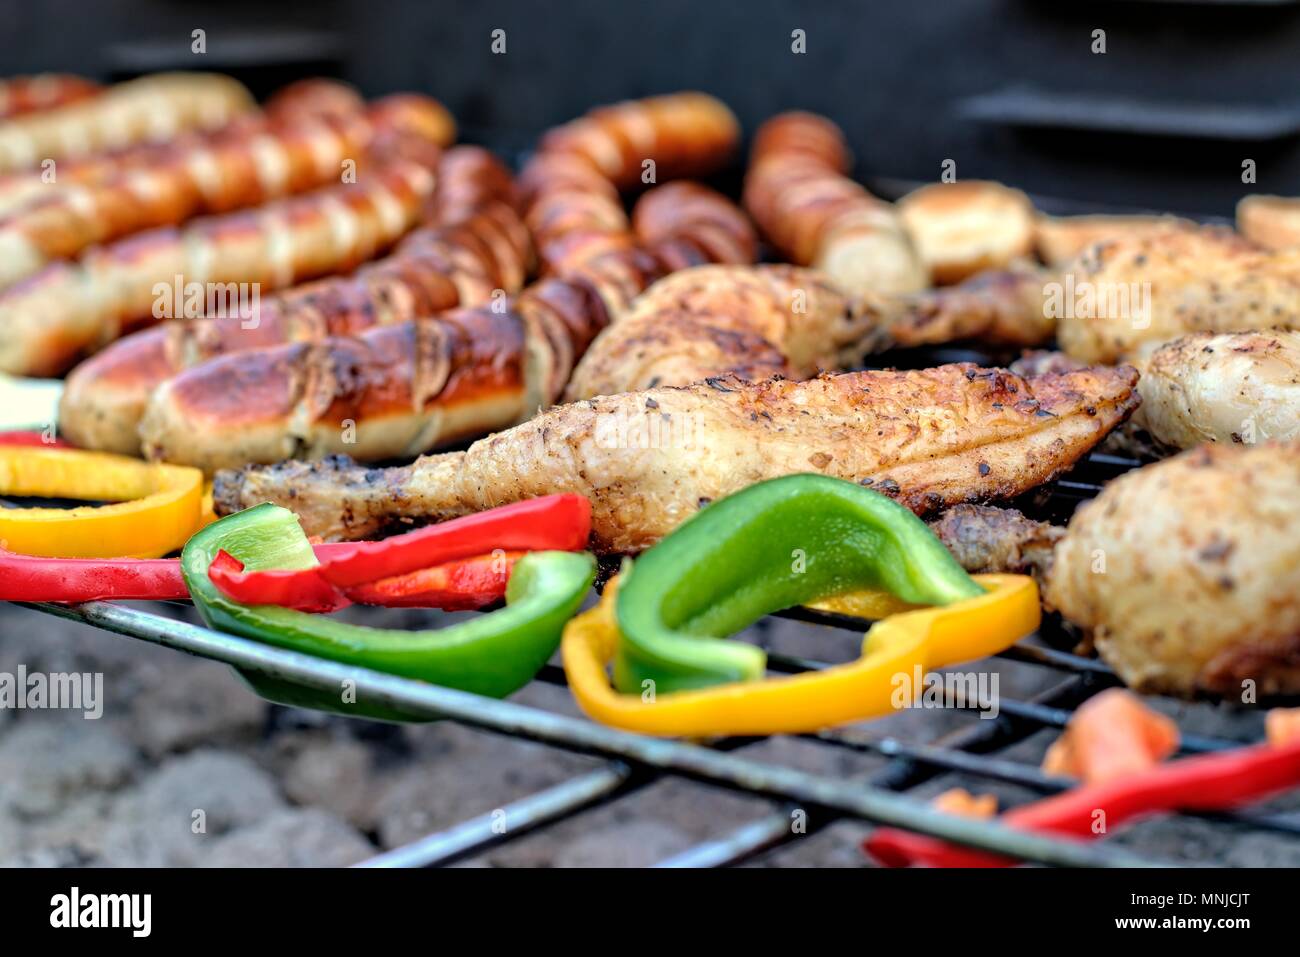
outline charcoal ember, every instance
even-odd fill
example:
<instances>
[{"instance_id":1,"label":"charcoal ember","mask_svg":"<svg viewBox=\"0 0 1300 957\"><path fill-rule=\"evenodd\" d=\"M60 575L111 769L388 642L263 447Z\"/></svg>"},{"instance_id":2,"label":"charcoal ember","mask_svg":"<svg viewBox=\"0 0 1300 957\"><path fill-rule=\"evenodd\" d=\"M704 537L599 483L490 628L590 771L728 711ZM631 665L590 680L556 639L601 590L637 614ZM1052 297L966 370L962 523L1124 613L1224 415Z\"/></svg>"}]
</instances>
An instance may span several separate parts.
<instances>
[{"instance_id":1,"label":"charcoal ember","mask_svg":"<svg viewBox=\"0 0 1300 957\"><path fill-rule=\"evenodd\" d=\"M375 802L376 830L385 849L400 846L470 818L496 810L505 804L554 785L593 765L589 760L555 752L534 744L491 735L446 722L410 730L416 756L412 765L395 771L382 786Z\"/></svg>"},{"instance_id":2,"label":"charcoal ember","mask_svg":"<svg viewBox=\"0 0 1300 957\"><path fill-rule=\"evenodd\" d=\"M202 863L206 867L340 867L354 864L374 854L376 850L358 830L336 815L317 808L298 809L282 809L261 821L233 832L217 840Z\"/></svg>"},{"instance_id":3,"label":"charcoal ember","mask_svg":"<svg viewBox=\"0 0 1300 957\"><path fill-rule=\"evenodd\" d=\"M267 703L252 693L231 668L219 664L176 658L169 661L164 675L142 688L129 702L132 736L149 756L154 757L203 745L232 745L250 743L259 738L265 719Z\"/></svg>"},{"instance_id":4,"label":"charcoal ember","mask_svg":"<svg viewBox=\"0 0 1300 957\"><path fill-rule=\"evenodd\" d=\"M67 803L59 812L41 820L27 822L23 853L5 852L4 841L0 838L0 866L81 866L102 863L105 832L104 825L112 810L116 797L113 792L92 791Z\"/></svg>"},{"instance_id":5,"label":"charcoal ember","mask_svg":"<svg viewBox=\"0 0 1300 957\"><path fill-rule=\"evenodd\" d=\"M319 807L361 828L369 829L373 822L374 784L375 780L371 749L359 742L350 740L322 740L310 739L295 746L282 775L284 791L291 801L301 805Z\"/></svg>"},{"instance_id":6,"label":"charcoal ember","mask_svg":"<svg viewBox=\"0 0 1300 957\"><path fill-rule=\"evenodd\" d=\"M139 763L137 750L107 723L101 720L87 720L79 716L41 714L17 721L0 739L0 806L19 819L39 819L57 814L69 800L86 791L118 789L136 773Z\"/></svg>"},{"instance_id":7,"label":"charcoal ember","mask_svg":"<svg viewBox=\"0 0 1300 957\"><path fill-rule=\"evenodd\" d=\"M561 867L648 867L685 850L694 843L686 831L661 821L642 819L586 831L558 850L553 865Z\"/></svg>"},{"instance_id":8,"label":"charcoal ember","mask_svg":"<svg viewBox=\"0 0 1300 957\"><path fill-rule=\"evenodd\" d=\"M273 779L249 759L236 754L205 749L169 760L117 803L106 830L104 855L115 864L143 866L193 866L202 862L218 838L240 827L251 825L286 807Z\"/></svg>"}]
</instances>

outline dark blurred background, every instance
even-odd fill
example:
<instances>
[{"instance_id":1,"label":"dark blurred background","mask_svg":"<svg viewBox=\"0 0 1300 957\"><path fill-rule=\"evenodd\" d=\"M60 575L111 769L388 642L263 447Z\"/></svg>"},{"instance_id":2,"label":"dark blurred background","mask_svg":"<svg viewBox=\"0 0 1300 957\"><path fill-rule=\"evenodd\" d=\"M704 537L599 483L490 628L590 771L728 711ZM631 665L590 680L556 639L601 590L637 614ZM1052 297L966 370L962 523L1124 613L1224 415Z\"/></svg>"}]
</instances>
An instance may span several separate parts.
<instances>
[{"instance_id":1,"label":"dark blurred background","mask_svg":"<svg viewBox=\"0 0 1300 957\"><path fill-rule=\"evenodd\" d=\"M694 87L719 95L740 115L748 133L772 112L797 107L824 112L843 125L859 157L859 175L888 196L914 181L937 179L944 159L955 160L958 178L998 178L1041 197L1059 197L1104 208L1151 208L1214 216L1228 214L1244 191L1300 193L1300 4L1267 0L1197 3L1065 0L925 0L866 2L739 0L576 0L564 3L541 0L340 0L202 3L185 0L45 0L3 3L3 73L66 69L116 80L156 69L195 68L231 71L261 95L290 79L317 73L346 78L370 95L411 88L441 97L462 123L463 138L514 151L526 149L539 131L603 101ZM206 30L207 54L191 54L191 30ZM491 53L491 33L505 30L506 54ZM1256 162L1257 184L1242 184L1242 162ZM805 30L807 53L791 52L794 29ZM1094 30L1105 30L1105 53L1094 53Z\"/></svg>"}]
</instances>

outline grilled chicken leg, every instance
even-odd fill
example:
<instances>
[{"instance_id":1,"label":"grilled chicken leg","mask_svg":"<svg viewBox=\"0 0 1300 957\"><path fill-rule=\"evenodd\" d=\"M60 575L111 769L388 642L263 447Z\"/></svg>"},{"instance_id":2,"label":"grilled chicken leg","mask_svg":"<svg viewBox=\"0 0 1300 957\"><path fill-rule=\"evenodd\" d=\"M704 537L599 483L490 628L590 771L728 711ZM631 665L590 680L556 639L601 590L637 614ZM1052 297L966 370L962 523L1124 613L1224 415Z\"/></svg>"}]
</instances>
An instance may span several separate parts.
<instances>
[{"instance_id":1,"label":"grilled chicken leg","mask_svg":"<svg viewBox=\"0 0 1300 957\"><path fill-rule=\"evenodd\" d=\"M1147 349L1133 363L1140 373L1138 388L1142 403L1129 422L1112 434L1107 444L1116 449L1153 457L1194 447L1204 442L1252 445L1267 440L1291 441L1300 438L1300 331L1275 330L1266 332L1196 333ZM1086 368L1086 364L1058 352L1032 352L1011 364L1012 371L1025 376Z\"/></svg>"},{"instance_id":2,"label":"grilled chicken leg","mask_svg":"<svg viewBox=\"0 0 1300 957\"><path fill-rule=\"evenodd\" d=\"M1151 347L1189 333L1300 327L1300 247L1277 251L1263 250L1227 229L1185 227L1172 220L1128 231L1090 247L1076 259L1043 271L1023 268L980 274L960 285L907 296L863 295L860 308L875 314L885 342L899 346L940 343L968 337L1009 345L1034 346L1050 339L1054 329L1061 348L1075 359L1089 364L1133 361Z\"/></svg>"},{"instance_id":3,"label":"grilled chicken leg","mask_svg":"<svg viewBox=\"0 0 1300 957\"><path fill-rule=\"evenodd\" d=\"M930 526L971 571L1029 571L1041 578L1045 603L1091 634L1098 651L1126 683L1140 690L1191 694L1208 691L1238 698L1252 686L1257 695L1300 692L1300 499L1300 443L1268 443L1253 447L1227 444L1206 445L1134 471L1111 482L1096 499L1082 506L1064 531L1002 508L953 508Z\"/></svg>"},{"instance_id":4,"label":"grilled chicken leg","mask_svg":"<svg viewBox=\"0 0 1300 957\"><path fill-rule=\"evenodd\" d=\"M921 514L957 502L1011 497L1043 482L1072 465L1137 405L1133 369L1093 369L1026 380L1004 370L954 364L917 372L870 371L824 376L801 383L778 379L753 384L727 376L684 387L666 387L576 402L552 408L526 423L476 442L465 451L423 457L408 467L369 470L337 456L315 464L296 462L218 473L215 489L217 509L225 514L271 499L297 512L308 534L338 539L364 538L396 522L443 520L505 503L556 492L578 492L593 504L593 546L606 553L636 552L648 547L712 500L769 477L811 471L857 481L888 494Z\"/></svg>"},{"instance_id":5,"label":"grilled chicken leg","mask_svg":"<svg viewBox=\"0 0 1300 957\"><path fill-rule=\"evenodd\" d=\"M1041 320L1041 275L1030 269L987 273L958 286L912 294L845 296L819 271L784 265L711 265L682 270L656 282L635 301L633 308L601 332L577 366L565 394L571 400L669 385L683 385L730 373L753 382L779 375L800 379L857 363L863 355L893 348L972 338L1005 345L1035 345L1052 336L1052 325Z\"/></svg>"},{"instance_id":6,"label":"grilled chicken leg","mask_svg":"<svg viewBox=\"0 0 1300 957\"><path fill-rule=\"evenodd\" d=\"M822 371L839 369L872 348L873 323L870 317L855 315L850 302L822 273L793 266L777 265L758 266L710 265L683 270L659 280L636 299L631 310L601 331L578 364L565 392L568 400L640 390L661 385L683 385L730 373L753 382L779 375L803 379Z\"/></svg>"},{"instance_id":7,"label":"grilled chicken leg","mask_svg":"<svg viewBox=\"0 0 1300 957\"><path fill-rule=\"evenodd\" d=\"M1240 697L1249 678L1259 694L1300 691L1300 455L1300 444L1266 444L1257 446L1207 445L1120 477L1079 510L1055 552L1045 599L1073 622L1091 631L1099 652L1129 684L1141 689L1189 693L1200 689Z\"/></svg>"},{"instance_id":8,"label":"grilled chicken leg","mask_svg":"<svg viewBox=\"0 0 1300 957\"><path fill-rule=\"evenodd\" d=\"M1132 424L1146 431L1162 447L1185 450L1206 441L1251 444L1271 439L1291 441L1300 437L1300 332L1280 330L1271 332L1203 333L1186 336L1164 345L1135 363L1142 373L1138 388L1144 401Z\"/></svg>"},{"instance_id":9,"label":"grilled chicken leg","mask_svg":"<svg viewBox=\"0 0 1300 957\"><path fill-rule=\"evenodd\" d=\"M1204 228L1193 230L1169 230L1100 243L1064 269L1057 287L1045 288L1044 309L1058 315L1057 337L1063 351L1088 364L1129 361L1149 344L1166 342L1187 333L1243 331L1272 328L1300 328L1300 249L1266 251L1227 230Z\"/></svg>"}]
</instances>

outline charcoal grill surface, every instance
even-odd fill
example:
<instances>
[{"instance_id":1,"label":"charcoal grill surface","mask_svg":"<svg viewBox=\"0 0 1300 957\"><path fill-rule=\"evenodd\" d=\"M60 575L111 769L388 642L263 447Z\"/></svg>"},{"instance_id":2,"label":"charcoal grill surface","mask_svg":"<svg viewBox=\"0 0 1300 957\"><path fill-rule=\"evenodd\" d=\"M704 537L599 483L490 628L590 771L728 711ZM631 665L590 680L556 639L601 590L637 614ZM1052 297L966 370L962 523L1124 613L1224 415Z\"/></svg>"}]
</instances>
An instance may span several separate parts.
<instances>
[{"instance_id":1,"label":"charcoal grill surface","mask_svg":"<svg viewBox=\"0 0 1300 957\"><path fill-rule=\"evenodd\" d=\"M542 708L491 699L346 666L244 640L135 607L98 602L77 606L29 605L44 612L240 667L264 671L318 688L337 689L343 680L355 681L359 699L399 705L418 718L441 717L484 730L605 758L604 764L510 804L373 857L360 866L399 867L446 865L625 797L665 778L679 776L771 800L770 813L661 862L664 867L734 865L846 818L898 826L1035 863L1068 866L1127 866L1168 863L1141 857L1110 841L1080 843L1012 831L996 823L941 815L911 793L938 776L950 772L990 784L1011 784L1043 796L1073 785L1070 780L1052 776L1006 752L1041 730L1062 728L1080 702L1119 682L1105 663L1071 653L1071 639L1050 616L1038 634L998 656L1000 660L1040 669L1056 677L1045 691L1025 699L999 697L1000 716L920 744L873 731L872 722L798 737L815 745L874 755L884 763L869 775L839 779L745 756L759 738L728 738L700 744L657 739L616 730ZM1067 476L1019 503L1027 512L1061 518L1115 476L1138 464L1136 460L1095 452ZM1300 815L1250 813L1195 815L1233 828L1300 837ZM864 629L856 619L799 609L781 614L807 628ZM830 662L772 652L768 668L777 675L827 667ZM1183 733L1183 753L1221 750L1241 743L1225 737ZM534 680L562 687L563 670L548 664ZM791 827L800 811L806 826Z\"/></svg>"},{"instance_id":2,"label":"charcoal grill surface","mask_svg":"<svg viewBox=\"0 0 1300 957\"><path fill-rule=\"evenodd\" d=\"M943 774L955 773L979 785L1009 784L1043 796L1072 786L1074 781L1049 775L1014 754L1015 747L1040 731L1063 728L1083 700L1120 682L1104 662L1070 653L1074 642L1052 615L1038 633L996 657L1054 676L1047 689L1024 700L999 696L1000 716L918 743L873 731L873 722L797 737L806 742L884 759L878 771L844 778L811 773L745 755L760 738L728 738L704 743L658 739L613 729L547 709L488 698L356 668L260 644L138 608L95 602L74 607L31 603L30 608L192 654L330 690L353 680L359 701L373 700L407 709L415 719L443 718L491 732L605 758L606 763L531 795L362 862L365 867L444 866L619 800L665 779L681 777L770 800L771 813L659 862L662 867L731 866L847 819L905 828L1036 864L1098 867L1178 864L1137 854L1114 841L1076 842L1011 830L995 822L940 814L914 791ZM1097 494L1105 483L1142 463L1131 458L1094 451L1068 474L1011 504L1033 517L1064 523L1080 503ZM918 368L958 360L1000 365L1011 356L953 345L881 355L883 365ZM1187 814L1239 832L1300 836L1300 813ZM780 615L808 629L835 628L862 633L863 621L796 608ZM770 653L769 671L788 675L839 663ZM1183 754L1237 747L1242 740L1182 732ZM562 668L547 664L534 681L564 686ZM1060 213L1092 211L1068 208L1059 199L1051 204ZM791 827L797 815L805 826Z\"/></svg>"}]
</instances>

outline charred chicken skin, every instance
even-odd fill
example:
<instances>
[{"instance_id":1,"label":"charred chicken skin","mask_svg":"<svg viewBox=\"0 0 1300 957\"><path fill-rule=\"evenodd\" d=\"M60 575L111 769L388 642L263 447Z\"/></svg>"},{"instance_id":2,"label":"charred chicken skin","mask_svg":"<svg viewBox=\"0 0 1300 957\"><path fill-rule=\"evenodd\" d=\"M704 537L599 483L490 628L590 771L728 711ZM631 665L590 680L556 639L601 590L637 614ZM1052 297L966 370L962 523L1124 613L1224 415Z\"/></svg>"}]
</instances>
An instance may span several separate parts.
<instances>
[{"instance_id":1,"label":"charred chicken skin","mask_svg":"<svg viewBox=\"0 0 1300 957\"><path fill-rule=\"evenodd\" d=\"M930 525L969 571L1031 572L1041 577L1045 602L1089 634L1098 651L1127 684L1139 690L1187 695L1207 692L1233 697L1300 692L1300 494L1300 444L1269 443L1251 447L1228 444L1206 445L1123 475L1078 510L1065 531L1001 508L953 509Z\"/></svg>"},{"instance_id":2,"label":"charred chicken skin","mask_svg":"<svg viewBox=\"0 0 1300 957\"><path fill-rule=\"evenodd\" d=\"M1092 364L1132 360L1144 347L1196 332L1227 332L1300 327L1300 250L1266 251L1227 230L1204 228L1193 230L1174 229L1099 243L1064 269L1057 287L1045 288L1044 309L1058 313L1057 337L1063 351L1075 358Z\"/></svg>"},{"instance_id":3,"label":"charred chicken skin","mask_svg":"<svg viewBox=\"0 0 1300 957\"><path fill-rule=\"evenodd\" d=\"M1142 403L1131 419L1106 441L1111 448L1145 457L1158 457L1209 442L1252 445L1267 440L1289 441L1300 439L1300 331L1276 330L1263 332L1197 333L1146 348L1133 364L1140 372L1138 387ZM1086 364L1058 352L1029 352L1010 366L1013 371L1025 376L1087 368Z\"/></svg>"},{"instance_id":4,"label":"charred chicken skin","mask_svg":"<svg viewBox=\"0 0 1300 957\"><path fill-rule=\"evenodd\" d=\"M1258 694L1300 691L1300 488L1300 445L1267 444L1258 446L1208 445L1124 475L1109 484L1095 500L1081 507L1056 549L1045 598L1070 620L1090 631L1097 649L1128 684L1141 690L1189 693L1203 691L1240 696L1252 681Z\"/></svg>"},{"instance_id":5,"label":"charred chicken skin","mask_svg":"<svg viewBox=\"0 0 1300 957\"><path fill-rule=\"evenodd\" d=\"M1137 402L1134 369L1092 369L1025 380L1005 370L954 364L921 371L868 371L823 376L803 382L775 379L752 384L729 375L682 387L665 387L586 400L555 407L527 422L474 443L466 451L427 456L400 468L368 469L336 456L317 463L294 462L218 473L215 488L216 508L226 514L268 500L295 510L309 534L336 539L361 539L402 521L440 521L509 502L557 492L577 492L593 503L593 547L605 553L640 552L710 502L766 478L810 471L861 482L923 513L961 502L1008 498L1035 486L1069 467L1131 413Z\"/></svg>"},{"instance_id":6,"label":"charred chicken skin","mask_svg":"<svg viewBox=\"0 0 1300 957\"><path fill-rule=\"evenodd\" d=\"M1203 333L1185 336L1163 345L1135 363L1142 374L1138 385L1143 401L1133 425L1146 431L1159 446L1175 450L1191 448L1203 442L1250 444L1272 439L1288 441L1300 438L1300 331L1279 330L1267 332Z\"/></svg>"}]
</instances>

